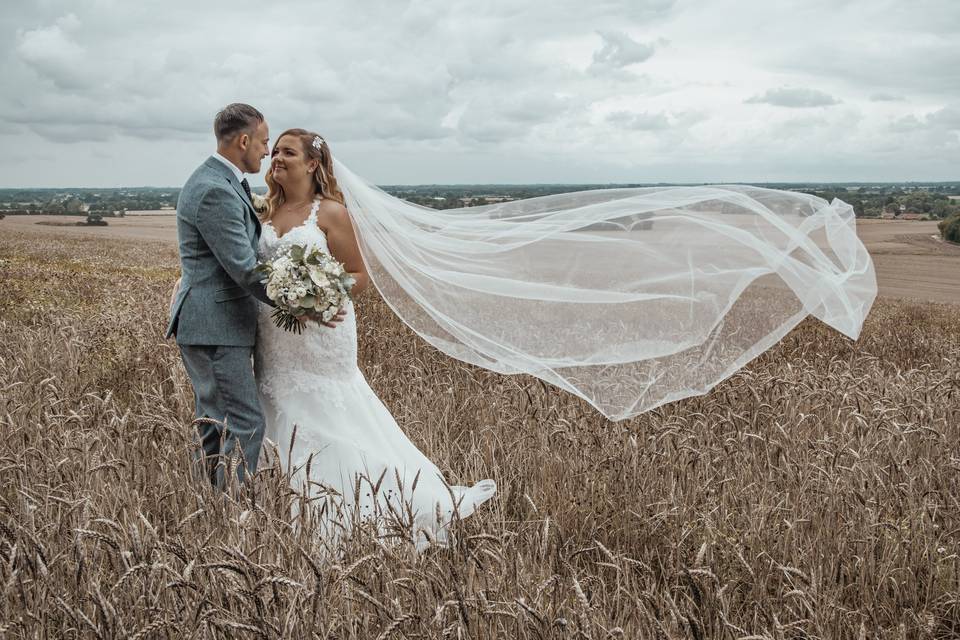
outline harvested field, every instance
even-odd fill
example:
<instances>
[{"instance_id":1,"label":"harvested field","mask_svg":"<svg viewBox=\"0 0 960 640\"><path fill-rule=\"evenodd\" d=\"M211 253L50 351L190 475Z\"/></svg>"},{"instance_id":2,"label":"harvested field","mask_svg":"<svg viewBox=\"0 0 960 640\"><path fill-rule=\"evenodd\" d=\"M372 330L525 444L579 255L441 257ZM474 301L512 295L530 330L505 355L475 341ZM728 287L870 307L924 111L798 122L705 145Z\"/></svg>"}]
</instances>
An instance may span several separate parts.
<instances>
[{"instance_id":1,"label":"harvested field","mask_svg":"<svg viewBox=\"0 0 960 640\"><path fill-rule=\"evenodd\" d=\"M322 559L308 533L292 527L287 506L294 500L277 468L265 468L251 492L234 501L192 482L188 472L193 397L174 344L161 340L169 291L178 271L171 218L129 218L98 229L36 226L33 218L6 217L0 224L0 572L0 637L271 638L947 638L960 636L960 312L955 284L940 274L958 273L960 248L922 240L935 223L868 223L859 227L877 262L881 292L927 300L880 297L856 343L811 319L708 395L678 402L621 423L608 423L583 402L525 376L502 377L449 359L428 346L401 324L374 292L358 302L361 366L373 387L419 446L456 482L492 477L500 494L459 527L458 544L417 557L411 550L358 534L335 559Z\"/></svg>"}]
</instances>

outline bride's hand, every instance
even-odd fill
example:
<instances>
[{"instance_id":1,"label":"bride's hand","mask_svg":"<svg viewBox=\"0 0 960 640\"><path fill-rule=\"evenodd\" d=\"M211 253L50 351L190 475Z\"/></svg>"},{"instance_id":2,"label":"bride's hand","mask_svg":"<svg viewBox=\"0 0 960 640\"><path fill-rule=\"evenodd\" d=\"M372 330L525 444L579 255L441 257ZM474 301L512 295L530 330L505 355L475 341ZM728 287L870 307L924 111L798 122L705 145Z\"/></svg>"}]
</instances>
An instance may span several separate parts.
<instances>
[{"instance_id":1,"label":"bride's hand","mask_svg":"<svg viewBox=\"0 0 960 640\"><path fill-rule=\"evenodd\" d=\"M326 322L321 321L320 323L330 328L335 328L337 324L338 324L344 320L346 315L346 309L341 308L337 313L330 321Z\"/></svg>"},{"instance_id":2,"label":"bride's hand","mask_svg":"<svg viewBox=\"0 0 960 640\"><path fill-rule=\"evenodd\" d=\"M305 324L308 321L314 321L329 328L335 328L339 323L343 321L346 315L346 309L341 308L334 317L333 317L328 321L323 321L321 315L313 312L309 312L300 317L301 324Z\"/></svg>"},{"instance_id":3,"label":"bride's hand","mask_svg":"<svg viewBox=\"0 0 960 640\"><path fill-rule=\"evenodd\" d=\"M178 278L171 294L169 306L171 309L173 305L180 287L181 282L182 278Z\"/></svg>"}]
</instances>

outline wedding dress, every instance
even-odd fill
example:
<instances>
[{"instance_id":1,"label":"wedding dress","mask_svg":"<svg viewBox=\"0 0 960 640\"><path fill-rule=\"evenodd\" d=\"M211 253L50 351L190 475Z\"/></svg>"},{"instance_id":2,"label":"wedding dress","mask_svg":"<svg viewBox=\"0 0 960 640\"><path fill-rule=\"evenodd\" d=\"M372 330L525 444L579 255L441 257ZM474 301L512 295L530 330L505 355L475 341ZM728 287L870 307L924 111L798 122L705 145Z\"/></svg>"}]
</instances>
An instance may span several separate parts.
<instances>
[{"instance_id":1,"label":"wedding dress","mask_svg":"<svg viewBox=\"0 0 960 640\"><path fill-rule=\"evenodd\" d=\"M366 381L357 364L357 327L353 304L347 304L345 319L334 328L309 323L300 335L276 327L266 304L260 307L255 357L255 369L266 426L265 437L277 444L283 464L289 464L294 482L312 497L323 515L324 531L332 537L349 529L354 516L374 521L380 529L392 517L405 524L419 550L431 544L450 544L449 524L456 512L462 518L470 515L497 492L493 480L483 480L472 486L449 486L438 468L412 443ZM315 220L320 201L316 200L306 221L279 237L271 224L264 224L258 251L261 262L271 259L281 247L296 244L329 252L325 236Z\"/></svg>"}]
</instances>

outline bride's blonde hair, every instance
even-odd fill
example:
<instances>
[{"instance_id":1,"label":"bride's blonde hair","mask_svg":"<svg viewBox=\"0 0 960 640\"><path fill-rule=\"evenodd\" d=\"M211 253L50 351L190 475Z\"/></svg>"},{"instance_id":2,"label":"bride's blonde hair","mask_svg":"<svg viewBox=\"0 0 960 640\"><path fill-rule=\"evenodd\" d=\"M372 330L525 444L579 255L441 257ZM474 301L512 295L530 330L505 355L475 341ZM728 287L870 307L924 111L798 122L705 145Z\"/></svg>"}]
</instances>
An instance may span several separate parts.
<instances>
[{"instance_id":1,"label":"bride's blonde hair","mask_svg":"<svg viewBox=\"0 0 960 640\"><path fill-rule=\"evenodd\" d=\"M299 128L293 128L285 131L278 136L271 152L272 158L281 139L286 136L293 136L299 139L303 151L307 158L318 160L318 165L313 174L314 187L317 194L326 199L332 199L344 205L344 198L334 175L332 156L326 142L319 134ZM262 221L269 221L274 213L285 201L285 195L282 186L273 179L272 172L268 169L265 178L268 187L267 200L267 208L261 215Z\"/></svg>"}]
</instances>

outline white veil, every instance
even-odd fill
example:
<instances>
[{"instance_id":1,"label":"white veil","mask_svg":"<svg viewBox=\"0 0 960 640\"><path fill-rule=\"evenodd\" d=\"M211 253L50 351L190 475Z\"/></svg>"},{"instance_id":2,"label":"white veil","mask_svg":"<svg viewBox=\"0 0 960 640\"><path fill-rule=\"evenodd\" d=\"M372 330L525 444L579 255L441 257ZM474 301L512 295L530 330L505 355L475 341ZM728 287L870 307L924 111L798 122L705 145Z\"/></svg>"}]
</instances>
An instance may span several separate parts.
<instances>
[{"instance_id":1,"label":"white veil","mask_svg":"<svg viewBox=\"0 0 960 640\"><path fill-rule=\"evenodd\" d=\"M602 189L445 211L432 210L392 197L335 161L335 171L372 281L393 311L427 342L452 357L504 374L529 373L586 400L611 420L622 420L676 399L704 393L770 347L810 313L855 340L877 293L873 262L856 234L853 208L837 198L831 203L812 195L740 185Z\"/></svg>"}]
</instances>

